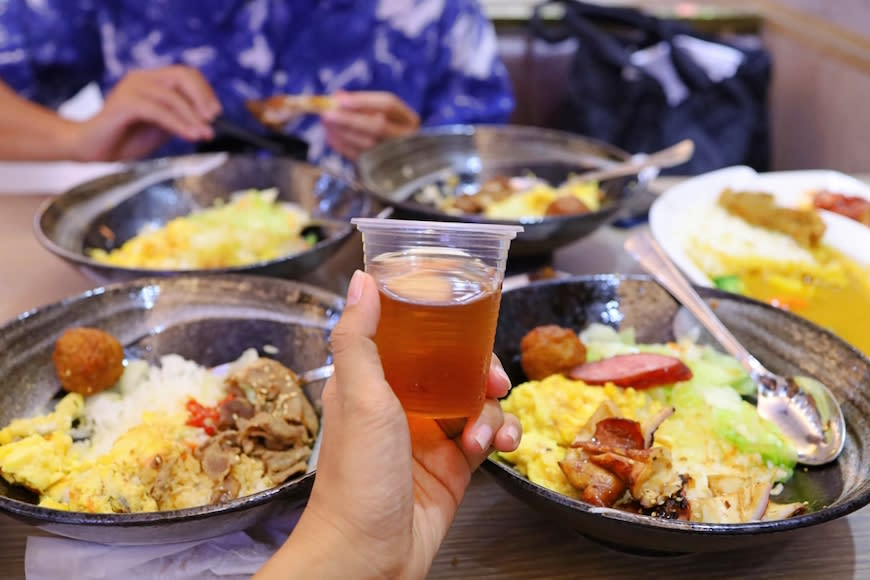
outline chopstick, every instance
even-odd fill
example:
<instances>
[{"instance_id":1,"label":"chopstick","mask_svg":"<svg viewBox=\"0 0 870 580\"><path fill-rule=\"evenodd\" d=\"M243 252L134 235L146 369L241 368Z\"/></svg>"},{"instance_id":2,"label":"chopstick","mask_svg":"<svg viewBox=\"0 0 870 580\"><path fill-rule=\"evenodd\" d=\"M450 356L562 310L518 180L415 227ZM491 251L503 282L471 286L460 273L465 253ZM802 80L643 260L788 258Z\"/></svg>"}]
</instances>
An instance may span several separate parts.
<instances>
[{"instance_id":1,"label":"chopstick","mask_svg":"<svg viewBox=\"0 0 870 580\"><path fill-rule=\"evenodd\" d=\"M282 145L234 123L222 117L218 117L212 122L212 126L216 134L222 134L228 136L234 137L258 148L267 151L280 155L285 154L286 150Z\"/></svg>"}]
</instances>

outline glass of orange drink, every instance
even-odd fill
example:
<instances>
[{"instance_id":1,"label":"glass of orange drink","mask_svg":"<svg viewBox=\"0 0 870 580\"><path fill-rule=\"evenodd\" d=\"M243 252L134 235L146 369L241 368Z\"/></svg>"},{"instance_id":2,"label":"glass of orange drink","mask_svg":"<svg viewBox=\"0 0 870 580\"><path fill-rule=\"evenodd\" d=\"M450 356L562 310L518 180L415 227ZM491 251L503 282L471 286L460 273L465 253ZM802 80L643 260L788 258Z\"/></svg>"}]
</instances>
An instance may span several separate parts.
<instances>
[{"instance_id":1,"label":"glass of orange drink","mask_svg":"<svg viewBox=\"0 0 870 580\"><path fill-rule=\"evenodd\" d=\"M377 282L380 294L381 314L375 338L386 378L408 414L444 419L477 416L484 403L487 378L494 341L506 261L510 242L524 228L520 226L468 223L358 218L353 220L362 234L365 268Z\"/></svg>"}]
</instances>

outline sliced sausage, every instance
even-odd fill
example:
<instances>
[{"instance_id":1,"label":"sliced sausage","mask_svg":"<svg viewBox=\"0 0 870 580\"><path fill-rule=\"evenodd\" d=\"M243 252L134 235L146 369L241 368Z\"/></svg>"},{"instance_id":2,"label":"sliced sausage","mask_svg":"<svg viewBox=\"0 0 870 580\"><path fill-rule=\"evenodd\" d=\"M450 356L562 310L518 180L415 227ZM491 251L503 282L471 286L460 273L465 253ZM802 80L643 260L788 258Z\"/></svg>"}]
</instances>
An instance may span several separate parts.
<instances>
[{"instance_id":1,"label":"sliced sausage","mask_svg":"<svg viewBox=\"0 0 870 580\"><path fill-rule=\"evenodd\" d=\"M622 387L630 387L641 389L674 383L691 379L692 375L691 370L679 359L664 355L649 353L639 353L635 354L620 355L575 367L567 373L570 378L583 381L588 384L595 385L603 385L609 382Z\"/></svg>"}]
</instances>

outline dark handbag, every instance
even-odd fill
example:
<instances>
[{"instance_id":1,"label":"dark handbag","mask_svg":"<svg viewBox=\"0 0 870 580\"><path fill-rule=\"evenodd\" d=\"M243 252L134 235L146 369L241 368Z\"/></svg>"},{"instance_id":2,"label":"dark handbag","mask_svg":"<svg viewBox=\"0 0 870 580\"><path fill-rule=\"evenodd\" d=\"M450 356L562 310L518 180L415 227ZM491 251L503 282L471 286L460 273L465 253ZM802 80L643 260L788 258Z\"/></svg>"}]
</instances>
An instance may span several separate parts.
<instances>
[{"instance_id":1,"label":"dark handbag","mask_svg":"<svg viewBox=\"0 0 870 580\"><path fill-rule=\"evenodd\" d=\"M572 61L567 91L558 113L559 128L611 143L633 153L653 152L690 137L695 143L695 154L688 163L670 169L666 173L692 175L732 165L746 164L761 172L770 168L770 130L767 100L771 69L770 57L762 47L749 47L706 38L685 24L659 19L630 8L602 6L569 0L552 0L536 7L531 23L532 34L552 44L575 38L579 43ZM714 42L740 51L743 59L732 76L713 80L686 47L686 37ZM658 78L632 61L632 54L641 49L651 49L671 61L666 66L672 73L674 84L684 87L681 100L677 103ZM564 17L557 21L544 21L541 10L554 4L564 8Z\"/></svg>"}]
</instances>

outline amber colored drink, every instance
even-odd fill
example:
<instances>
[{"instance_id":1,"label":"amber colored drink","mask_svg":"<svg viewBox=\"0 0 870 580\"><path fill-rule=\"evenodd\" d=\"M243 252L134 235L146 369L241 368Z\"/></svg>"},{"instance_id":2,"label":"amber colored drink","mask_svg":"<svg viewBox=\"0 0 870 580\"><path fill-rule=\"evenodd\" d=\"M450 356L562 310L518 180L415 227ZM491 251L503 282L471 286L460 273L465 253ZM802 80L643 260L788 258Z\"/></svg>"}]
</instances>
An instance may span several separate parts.
<instances>
[{"instance_id":1,"label":"amber colored drink","mask_svg":"<svg viewBox=\"0 0 870 580\"><path fill-rule=\"evenodd\" d=\"M381 316L375 339L388 381L407 413L437 418L472 417L482 409L500 302L500 279L483 263L470 257L442 255L428 251L421 253L410 251L380 256L369 264L368 269L380 283Z\"/></svg>"}]
</instances>

